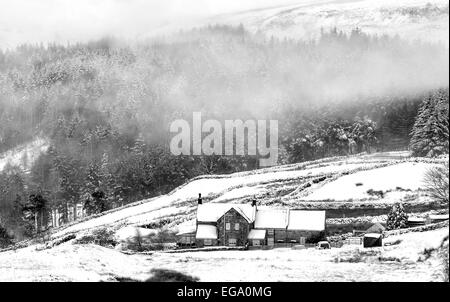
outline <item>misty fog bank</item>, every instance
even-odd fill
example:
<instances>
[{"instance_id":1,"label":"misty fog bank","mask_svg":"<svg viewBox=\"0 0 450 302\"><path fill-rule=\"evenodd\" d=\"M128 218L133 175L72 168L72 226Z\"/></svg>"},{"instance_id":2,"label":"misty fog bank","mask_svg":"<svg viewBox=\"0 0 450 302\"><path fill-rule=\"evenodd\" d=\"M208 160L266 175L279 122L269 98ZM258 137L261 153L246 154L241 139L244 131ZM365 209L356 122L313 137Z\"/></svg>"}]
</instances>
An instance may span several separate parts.
<instances>
[{"instance_id":1,"label":"misty fog bank","mask_svg":"<svg viewBox=\"0 0 450 302\"><path fill-rule=\"evenodd\" d=\"M131 46L116 39L105 39L90 43L65 46L34 47L25 45L13 51L0 52L0 117L2 121L1 136L21 137L16 133L43 131L50 134L61 114L68 119L87 119L93 126L99 123L111 123L119 132L142 133L147 137L166 138L171 121L180 118L190 119L193 112L201 112L205 118L228 119L257 119L278 118L283 122L284 114L293 110L307 111L315 107L344 102L369 102L375 99L412 96L443 87L448 87L449 75L448 48L440 44L406 41L399 38L372 36L355 29L349 36L338 31L324 32L319 41L309 42L271 39L249 33L242 27L215 26L181 33L165 39L153 40Z\"/></svg>"}]
</instances>

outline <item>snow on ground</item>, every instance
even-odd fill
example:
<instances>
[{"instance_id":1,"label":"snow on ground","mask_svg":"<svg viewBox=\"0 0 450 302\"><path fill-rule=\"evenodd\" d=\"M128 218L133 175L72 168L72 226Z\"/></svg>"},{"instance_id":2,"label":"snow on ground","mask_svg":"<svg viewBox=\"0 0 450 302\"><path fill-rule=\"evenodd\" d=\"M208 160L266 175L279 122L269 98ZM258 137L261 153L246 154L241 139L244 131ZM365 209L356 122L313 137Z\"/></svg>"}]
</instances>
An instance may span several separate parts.
<instances>
[{"instance_id":1,"label":"snow on ground","mask_svg":"<svg viewBox=\"0 0 450 302\"><path fill-rule=\"evenodd\" d=\"M314 176L330 173L336 173L350 169L354 169L360 167L374 165L373 163L354 163L344 164L345 162L340 163L342 164L331 164L326 166L293 171L289 171L273 172L258 174L239 176L219 176L219 178L203 178L189 183L185 186L171 194L170 196L175 199L188 199L197 198L198 193L202 193L203 198L204 197L215 195L239 186L247 186L278 181L283 181L305 177Z\"/></svg>"},{"instance_id":2,"label":"snow on ground","mask_svg":"<svg viewBox=\"0 0 450 302\"><path fill-rule=\"evenodd\" d=\"M425 248L436 247L443 236L449 233L447 229L389 237L386 242L400 240L400 244L380 248L368 261L345 262L335 260L343 256L361 253L359 247L351 246L340 249L323 250L307 249L300 250L282 249L267 250L170 253L157 252L152 255L126 255L117 250L109 249L93 245L74 245L68 242L50 249L36 251L36 246L0 253L0 281L88 281L111 280L118 276L144 280L150 276L150 270L154 268L172 269L199 277L201 281L435 281L439 264L435 260L417 261ZM414 192L396 190L397 186L416 191L421 185L423 173L434 164L418 162L393 163L389 166L373 169L374 165L399 159L397 154L380 154L375 157L368 158L363 155L346 158L340 158L322 163L313 163L302 166L284 166L254 173L242 173L214 178L200 178L189 183L170 194L144 201L61 229L53 234L54 238L70 233L77 233L103 226L119 229L115 235L125 240L136 235L136 227L172 216L171 228L181 231L195 228L194 213L198 191L215 198L209 202L234 202L240 198L266 190L271 186L295 182L302 183L310 177L327 174L339 173L362 167L370 169L343 176L318 188L308 198L316 194L317 198L366 198L366 190L395 190L386 194L386 198L395 199ZM397 261L379 261L378 256L384 259L400 259ZM355 186L360 181L363 186Z\"/></svg>"},{"instance_id":3,"label":"snow on ground","mask_svg":"<svg viewBox=\"0 0 450 302\"><path fill-rule=\"evenodd\" d=\"M186 207L176 207L172 199L167 196L162 196L162 197L154 199L148 202L135 206L122 209L105 215L72 225L53 234L53 237L58 237L70 233L94 228L102 226L110 226L121 223L131 225L144 223L153 221L165 216L185 213L189 209Z\"/></svg>"},{"instance_id":4,"label":"snow on ground","mask_svg":"<svg viewBox=\"0 0 450 302\"><path fill-rule=\"evenodd\" d=\"M127 276L131 275L137 278L147 278L149 270L145 270L146 264L145 257L128 256L115 250L93 245L73 245L69 243L59 246L55 248L41 251L36 251L35 246L33 246L15 251L0 253L0 281L105 281L117 275L122 276Z\"/></svg>"},{"instance_id":5,"label":"snow on ground","mask_svg":"<svg viewBox=\"0 0 450 302\"><path fill-rule=\"evenodd\" d=\"M0 173L7 165L18 166L25 170L30 169L33 164L38 158L42 153L46 152L49 146L48 141L42 138L38 138L31 142L15 148L0 155Z\"/></svg>"},{"instance_id":6,"label":"snow on ground","mask_svg":"<svg viewBox=\"0 0 450 302\"><path fill-rule=\"evenodd\" d=\"M239 188L230 190L230 191L225 193L219 197L211 201L212 202L223 202L228 200L239 199L260 194L266 191L265 187L263 186L247 186Z\"/></svg>"},{"instance_id":7,"label":"snow on ground","mask_svg":"<svg viewBox=\"0 0 450 302\"><path fill-rule=\"evenodd\" d=\"M311 249L295 250L287 248L268 250L195 252L177 253L166 253L158 252L151 255L126 255L115 250L93 245L75 245L69 242L47 250L37 251L34 246L19 250L0 253L0 281L87 281L114 280L114 277L128 277L143 281L150 276L150 270L154 268L171 269L199 277L201 281L307 281L315 282L326 281L440 281L436 277L441 267L436 259L428 261L416 261L424 249L438 246L443 237L448 234L448 227L437 230L419 233L412 233L387 238L391 240L402 240L399 244L387 247L361 250L378 252L378 254L367 261L348 262L336 261L338 254L359 253L361 248L357 246L348 246L341 249L321 250ZM400 261L379 261L377 256L398 258Z\"/></svg>"},{"instance_id":8,"label":"snow on ground","mask_svg":"<svg viewBox=\"0 0 450 302\"><path fill-rule=\"evenodd\" d=\"M380 190L384 192L390 190L395 190L399 188L406 190L416 190L423 187L423 177L427 170L435 166L434 164L409 162L371 170L359 172L341 177L338 179L325 185L303 199L308 201L315 200L342 200L370 198L371 196L366 192L371 189L376 191Z\"/></svg>"},{"instance_id":9,"label":"snow on ground","mask_svg":"<svg viewBox=\"0 0 450 302\"><path fill-rule=\"evenodd\" d=\"M444 237L449 234L449 227L444 228L432 231L417 233L409 233L401 235L391 236L385 239L384 238L384 243L390 243L401 240L401 249L394 246L384 247L385 252L384 253L384 257L396 257L406 259L412 261L417 261L420 255L416 251L423 251L426 249L439 247Z\"/></svg>"}]
</instances>

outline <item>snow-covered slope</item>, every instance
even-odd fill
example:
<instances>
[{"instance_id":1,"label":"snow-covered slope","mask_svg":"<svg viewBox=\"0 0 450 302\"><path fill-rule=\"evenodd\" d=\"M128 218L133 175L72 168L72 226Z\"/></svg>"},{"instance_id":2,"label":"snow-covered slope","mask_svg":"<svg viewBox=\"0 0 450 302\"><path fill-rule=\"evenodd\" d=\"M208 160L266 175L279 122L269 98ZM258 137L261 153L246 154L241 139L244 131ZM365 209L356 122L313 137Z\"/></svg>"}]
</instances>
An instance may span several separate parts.
<instances>
[{"instance_id":1,"label":"snow-covered slope","mask_svg":"<svg viewBox=\"0 0 450 302\"><path fill-rule=\"evenodd\" d=\"M0 155L0 173L7 165L16 166L21 168L26 171L30 169L34 163L42 153L46 152L49 146L48 141L41 138L37 138L31 142L20 146L6 152Z\"/></svg>"},{"instance_id":2,"label":"snow-covered slope","mask_svg":"<svg viewBox=\"0 0 450 302\"><path fill-rule=\"evenodd\" d=\"M313 39L319 35L322 29L327 31L335 27L346 32L359 28L368 33L379 34L398 35L407 39L419 39L431 41L444 41L448 46L449 22L449 0L350 0L348 1L312 1L296 5L247 11L241 13L220 15L208 22L230 24L242 24L253 32L259 32L269 36L288 37L292 38Z\"/></svg>"},{"instance_id":3,"label":"snow-covered slope","mask_svg":"<svg viewBox=\"0 0 450 302\"><path fill-rule=\"evenodd\" d=\"M363 155L347 157L339 157L303 163L228 175L209 176L199 177L178 188L167 195L135 203L100 215L94 218L87 218L77 223L61 227L54 232L53 237L57 238L69 234L105 226L116 228L154 224L164 221L172 230L176 231L186 225L191 225L194 218L198 193L202 193L206 202L248 203L252 197L256 197L261 205L286 206L295 208L313 205L320 205L319 201L326 199L334 199L347 200L354 206L359 199L365 202L380 202L379 197L366 195L368 189L388 191L402 195L405 191L410 195L423 187L422 180L424 174L427 170L437 164L445 162L449 159L439 159L435 160L407 158L405 153L385 153L378 156L373 155L367 156ZM384 202L391 203L400 199L392 199ZM355 182L362 182L363 186L355 186ZM306 198L301 193L307 192Z\"/></svg>"},{"instance_id":4,"label":"snow-covered slope","mask_svg":"<svg viewBox=\"0 0 450 302\"><path fill-rule=\"evenodd\" d=\"M62 43L71 42L84 42L108 35L113 35L127 39L138 40L156 36L163 36L176 32L210 24L224 24L237 25L242 23L245 27L254 32L259 32L269 36L289 37L297 39L309 39L317 37L323 27L325 31L335 27L341 30L349 31L357 27L368 33L387 34L396 34L409 39L442 40L448 44L449 8L448 0L298 0L234 1L225 0L205 1L191 1L189 7L181 8L181 1L79 1L75 4L66 2L42 1L33 5L23 0L4 0L0 14L0 48L11 48L23 43L56 42Z\"/></svg>"},{"instance_id":5,"label":"snow-covered slope","mask_svg":"<svg viewBox=\"0 0 450 302\"><path fill-rule=\"evenodd\" d=\"M428 163L422 163L409 162L372 170L363 171L342 177L318 189L304 199L307 200L338 200L361 199L368 198L371 196L366 192L371 190L384 192L394 190L417 190L424 187L423 176L433 165Z\"/></svg>"}]
</instances>

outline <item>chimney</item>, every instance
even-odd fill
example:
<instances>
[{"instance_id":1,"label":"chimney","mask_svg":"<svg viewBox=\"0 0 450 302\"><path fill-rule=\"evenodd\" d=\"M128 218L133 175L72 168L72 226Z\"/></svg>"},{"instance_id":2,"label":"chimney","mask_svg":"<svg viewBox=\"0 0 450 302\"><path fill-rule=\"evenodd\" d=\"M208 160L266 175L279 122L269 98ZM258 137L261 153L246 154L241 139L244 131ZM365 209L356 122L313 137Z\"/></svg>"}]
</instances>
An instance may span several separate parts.
<instances>
[{"instance_id":1,"label":"chimney","mask_svg":"<svg viewBox=\"0 0 450 302\"><path fill-rule=\"evenodd\" d=\"M201 193L199 193L198 201L198 205L201 205L202 204L202 200Z\"/></svg>"}]
</instances>

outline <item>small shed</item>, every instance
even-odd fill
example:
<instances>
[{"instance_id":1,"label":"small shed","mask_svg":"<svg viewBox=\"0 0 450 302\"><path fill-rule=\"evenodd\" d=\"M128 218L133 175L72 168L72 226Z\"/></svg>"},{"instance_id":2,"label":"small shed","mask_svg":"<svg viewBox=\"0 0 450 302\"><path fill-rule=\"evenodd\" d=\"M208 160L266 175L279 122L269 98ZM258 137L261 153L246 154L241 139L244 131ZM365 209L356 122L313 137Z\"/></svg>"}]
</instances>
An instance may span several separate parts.
<instances>
[{"instance_id":1,"label":"small shed","mask_svg":"<svg viewBox=\"0 0 450 302\"><path fill-rule=\"evenodd\" d=\"M248 237L248 238L250 246L260 246L265 245L266 237L266 230L254 229L253 229L249 232Z\"/></svg>"},{"instance_id":2,"label":"small shed","mask_svg":"<svg viewBox=\"0 0 450 302\"><path fill-rule=\"evenodd\" d=\"M374 247L381 247L382 245L382 234L374 233L367 233L369 234L365 234L363 238L363 245L365 248Z\"/></svg>"}]
</instances>

